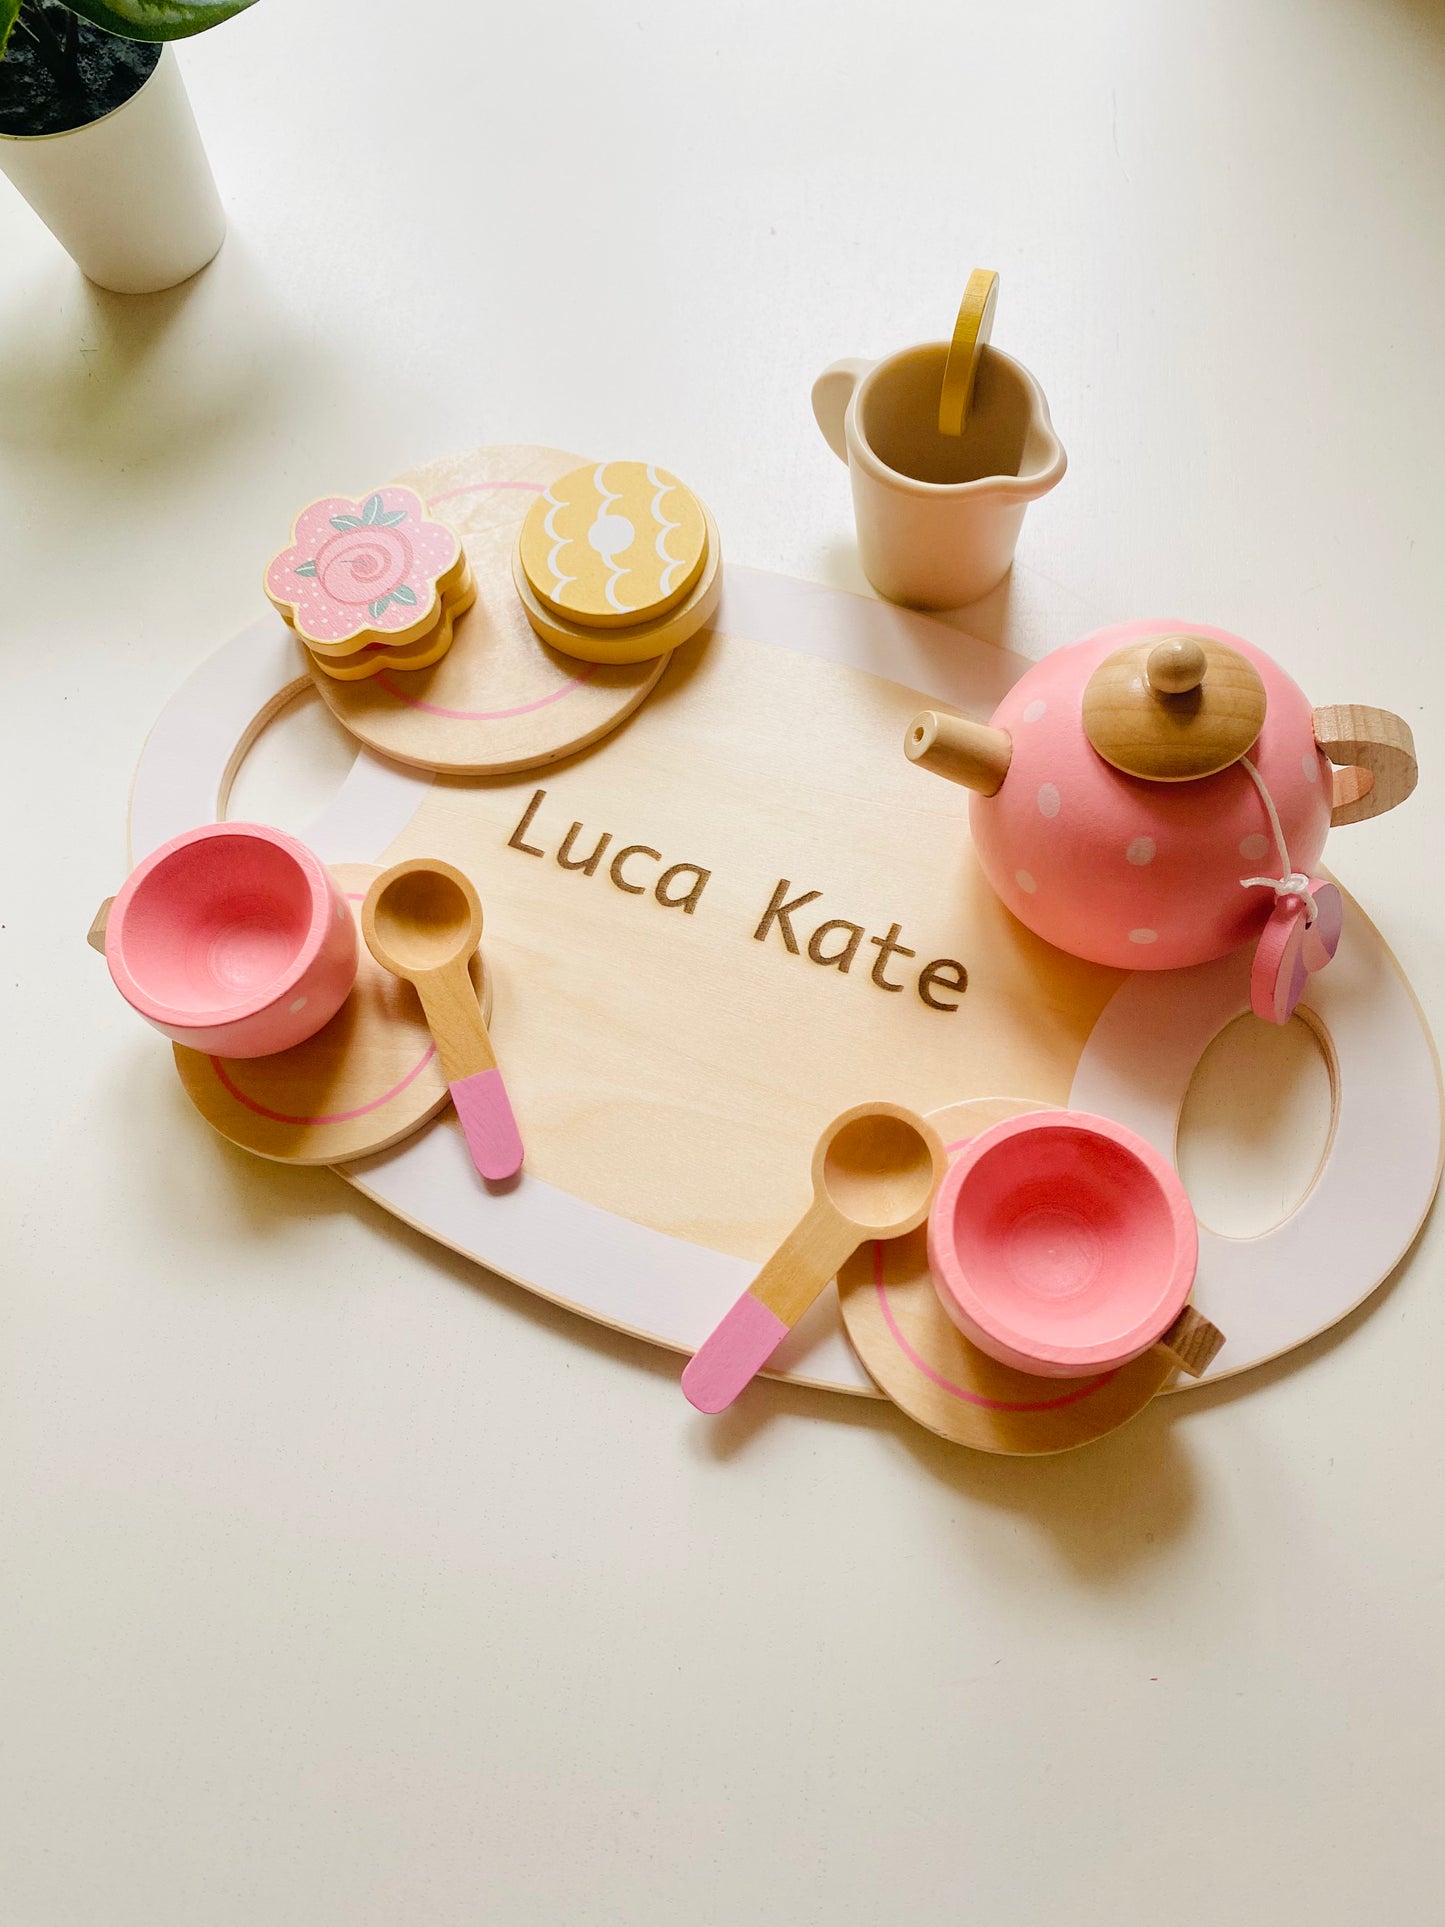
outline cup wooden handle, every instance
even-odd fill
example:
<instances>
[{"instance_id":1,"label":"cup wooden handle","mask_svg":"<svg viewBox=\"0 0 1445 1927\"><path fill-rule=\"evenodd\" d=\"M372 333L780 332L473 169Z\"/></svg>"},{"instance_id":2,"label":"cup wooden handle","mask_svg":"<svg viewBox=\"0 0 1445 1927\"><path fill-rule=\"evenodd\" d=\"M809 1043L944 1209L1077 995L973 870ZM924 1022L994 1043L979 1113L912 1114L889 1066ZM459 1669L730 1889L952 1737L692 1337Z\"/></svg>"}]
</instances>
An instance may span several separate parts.
<instances>
[{"instance_id":1,"label":"cup wooden handle","mask_svg":"<svg viewBox=\"0 0 1445 1927\"><path fill-rule=\"evenodd\" d=\"M858 383L869 371L874 364L866 359L846 358L832 364L815 380L812 390L812 404L815 417L825 439L839 459L846 463L848 458L844 428L846 411Z\"/></svg>"},{"instance_id":2,"label":"cup wooden handle","mask_svg":"<svg viewBox=\"0 0 1445 1927\"><path fill-rule=\"evenodd\" d=\"M1320 750L1337 766L1333 780L1331 827L1365 820L1389 810L1407 798L1416 786L1418 769L1412 733L1406 721L1391 712L1366 706L1342 705L1313 710L1315 739Z\"/></svg>"},{"instance_id":3,"label":"cup wooden handle","mask_svg":"<svg viewBox=\"0 0 1445 1927\"><path fill-rule=\"evenodd\" d=\"M1226 1342L1224 1334L1190 1305L1186 1306L1158 1343L1178 1368L1195 1377L1201 1376Z\"/></svg>"},{"instance_id":4,"label":"cup wooden handle","mask_svg":"<svg viewBox=\"0 0 1445 1927\"><path fill-rule=\"evenodd\" d=\"M93 949L104 955L106 946L106 934L110 913L115 900L114 895L104 899L93 920L87 935L87 941Z\"/></svg>"}]
</instances>

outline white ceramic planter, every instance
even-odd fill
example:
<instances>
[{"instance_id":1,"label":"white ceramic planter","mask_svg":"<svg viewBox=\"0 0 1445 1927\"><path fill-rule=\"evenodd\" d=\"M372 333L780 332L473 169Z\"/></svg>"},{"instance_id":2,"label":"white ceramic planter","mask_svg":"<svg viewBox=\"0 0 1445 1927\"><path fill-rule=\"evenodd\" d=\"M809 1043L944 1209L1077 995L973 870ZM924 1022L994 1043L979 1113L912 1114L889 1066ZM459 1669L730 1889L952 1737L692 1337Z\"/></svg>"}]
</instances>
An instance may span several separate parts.
<instances>
[{"instance_id":1,"label":"white ceramic planter","mask_svg":"<svg viewBox=\"0 0 1445 1927\"><path fill-rule=\"evenodd\" d=\"M128 293L157 291L184 281L212 259L224 238L225 218L172 48L168 44L150 77L130 99L99 120L60 134L0 137L0 166L90 280L105 288Z\"/></svg>"}]
</instances>

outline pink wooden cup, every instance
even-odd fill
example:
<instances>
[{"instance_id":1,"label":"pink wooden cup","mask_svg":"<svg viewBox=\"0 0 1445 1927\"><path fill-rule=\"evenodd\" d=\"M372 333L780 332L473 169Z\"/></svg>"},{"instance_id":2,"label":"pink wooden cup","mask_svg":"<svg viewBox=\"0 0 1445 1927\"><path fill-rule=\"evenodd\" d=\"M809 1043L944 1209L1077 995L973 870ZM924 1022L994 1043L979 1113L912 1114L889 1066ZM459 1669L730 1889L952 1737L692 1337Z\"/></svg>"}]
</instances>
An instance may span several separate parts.
<instances>
[{"instance_id":1,"label":"pink wooden cup","mask_svg":"<svg viewBox=\"0 0 1445 1927\"><path fill-rule=\"evenodd\" d=\"M170 1039L204 1052L234 1058L258 1057L282 1051L312 1036L334 1016L351 989L357 970L357 931L347 906L321 859L295 839L266 825L218 822L184 833L157 849L133 871L114 900L106 930L106 958L113 980L129 1003Z\"/></svg>"},{"instance_id":2,"label":"pink wooden cup","mask_svg":"<svg viewBox=\"0 0 1445 1927\"><path fill-rule=\"evenodd\" d=\"M1197 1225L1186 1191L1173 1167L1149 1144L1116 1122L1082 1112L1041 1111L1002 1121L971 1140L948 1170L929 1214L928 1251L935 1289L949 1317L988 1356L1022 1371L1049 1377L1081 1376L1119 1367L1144 1353L1164 1336L1188 1302L1198 1262Z\"/></svg>"}]
</instances>

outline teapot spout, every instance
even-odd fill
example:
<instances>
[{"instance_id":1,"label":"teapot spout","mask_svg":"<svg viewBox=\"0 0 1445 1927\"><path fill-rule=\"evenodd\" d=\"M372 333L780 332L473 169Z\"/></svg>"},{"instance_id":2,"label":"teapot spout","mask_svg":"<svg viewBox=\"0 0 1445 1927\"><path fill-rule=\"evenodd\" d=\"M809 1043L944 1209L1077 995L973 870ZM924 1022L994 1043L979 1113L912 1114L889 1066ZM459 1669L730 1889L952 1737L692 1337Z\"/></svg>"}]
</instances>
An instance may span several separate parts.
<instances>
[{"instance_id":1,"label":"teapot spout","mask_svg":"<svg viewBox=\"0 0 1445 1927\"><path fill-rule=\"evenodd\" d=\"M904 747L907 758L936 774L966 786L986 797L998 792L1008 772L1013 745L1008 733L960 716L926 710L916 714L907 727Z\"/></svg>"}]
</instances>

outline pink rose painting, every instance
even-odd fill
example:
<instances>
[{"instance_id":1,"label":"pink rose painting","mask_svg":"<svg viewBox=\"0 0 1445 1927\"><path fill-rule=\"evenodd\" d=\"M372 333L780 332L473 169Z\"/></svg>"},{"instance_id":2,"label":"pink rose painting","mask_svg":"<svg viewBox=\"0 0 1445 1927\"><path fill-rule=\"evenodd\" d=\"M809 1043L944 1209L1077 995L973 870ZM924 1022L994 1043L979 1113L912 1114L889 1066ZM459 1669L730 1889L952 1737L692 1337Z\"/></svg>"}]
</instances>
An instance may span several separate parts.
<instances>
[{"instance_id":1,"label":"pink rose painting","mask_svg":"<svg viewBox=\"0 0 1445 1927\"><path fill-rule=\"evenodd\" d=\"M374 491L363 500L333 497L311 503L295 520L292 545L273 558L264 577L268 597L305 642L327 646L418 631L437 610L438 601L463 561L460 539L450 526L427 518L423 500L407 487L391 486Z\"/></svg>"}]
</instances>

